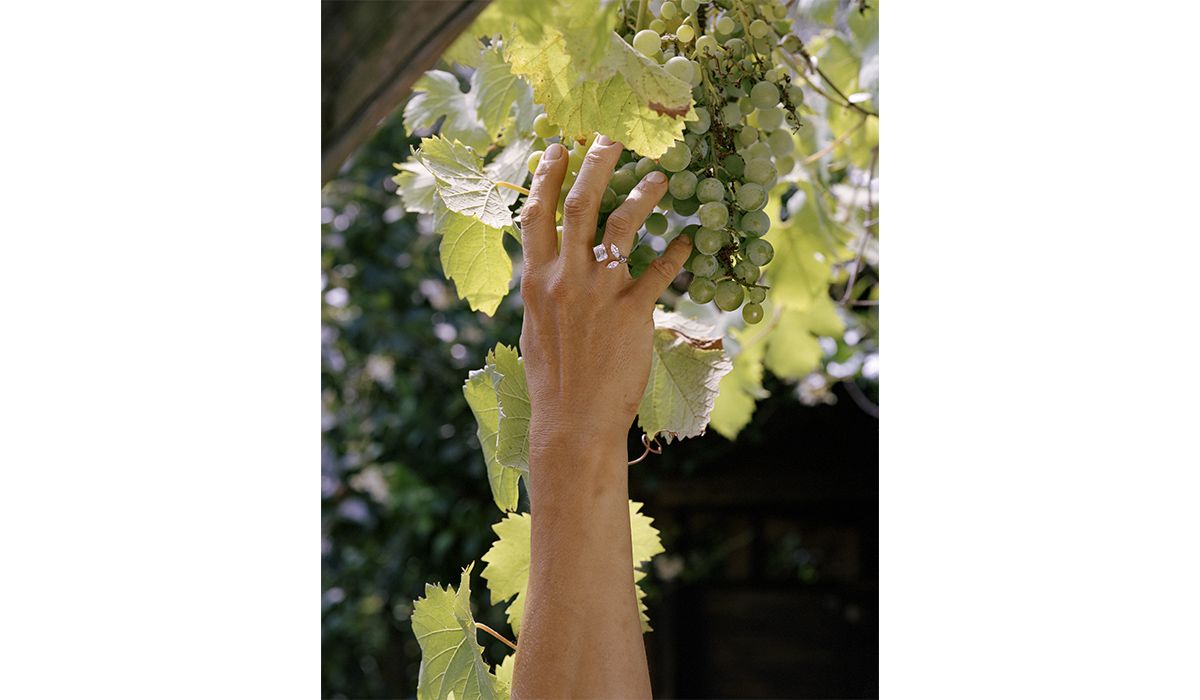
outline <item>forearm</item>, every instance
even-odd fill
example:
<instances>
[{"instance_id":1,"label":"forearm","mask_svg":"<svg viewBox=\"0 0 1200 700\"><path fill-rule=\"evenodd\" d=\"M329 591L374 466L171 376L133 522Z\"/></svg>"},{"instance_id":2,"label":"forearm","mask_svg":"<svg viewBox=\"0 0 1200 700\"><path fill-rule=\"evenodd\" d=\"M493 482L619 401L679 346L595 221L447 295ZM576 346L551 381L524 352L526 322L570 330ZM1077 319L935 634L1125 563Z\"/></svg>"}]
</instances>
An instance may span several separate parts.
<instances>
[{"instance_id":1,"label":"forearm","mask_svg":"<svg viewBox=\"0 0 1200 700\"><path fill-rule=\"evenodd\" d=\"M624 436L590 436L586 425L561 425L542 430L536 421L531 427L530 495L532 524L530 574L513 691L514 697L650 697L650 685L634 587L628 503L628 482Z\"/></svg>"}]
</instances>

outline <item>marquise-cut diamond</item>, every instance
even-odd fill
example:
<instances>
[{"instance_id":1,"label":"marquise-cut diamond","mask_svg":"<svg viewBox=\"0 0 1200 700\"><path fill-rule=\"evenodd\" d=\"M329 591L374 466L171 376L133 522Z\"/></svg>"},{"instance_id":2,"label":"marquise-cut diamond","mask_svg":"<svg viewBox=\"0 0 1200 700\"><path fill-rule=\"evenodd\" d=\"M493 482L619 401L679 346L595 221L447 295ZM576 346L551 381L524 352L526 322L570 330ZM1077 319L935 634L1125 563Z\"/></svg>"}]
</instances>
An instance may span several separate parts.
<instances>
[{"instance_id":1,"label":"marquise-cut diamond","mask_svg":"<svg viewBox=\"0 0 1200 700\"><path fill-rule=\"evenodd\" d=\"M613 256L619 258L621 257L621 253L615 244L610 244L610 248Z\"/></svg>"},{"instance_id":2,"label":"marquise-cut diamond","mask_svg":"<svg viewBox=\"0 0 1200 700\"><path fill-rule=\"evenodd\" d=\"M599 244L601 245L596 245L593 249L594 254L597 262L602 262L609 257L608 253L603 244Z\"/></svg>"},{"instance_id":3,"label":"marquise-cut diamond","mask_svg":"<svg viewBox=\"0 0 1200 700\"><path fill-rule=\"evenodd\" d=\"M612 269L616 267L620 264L620 260L613 260L606 266L608 269Z\"/></svg>"}]
</instances>

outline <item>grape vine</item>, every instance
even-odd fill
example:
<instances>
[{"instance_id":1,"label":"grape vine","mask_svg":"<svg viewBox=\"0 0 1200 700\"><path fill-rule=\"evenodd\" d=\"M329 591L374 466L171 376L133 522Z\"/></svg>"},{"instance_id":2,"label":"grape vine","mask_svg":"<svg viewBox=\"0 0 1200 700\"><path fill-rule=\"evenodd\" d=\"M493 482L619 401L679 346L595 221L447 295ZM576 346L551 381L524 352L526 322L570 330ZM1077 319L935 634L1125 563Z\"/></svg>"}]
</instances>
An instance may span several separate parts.
<instances>
[{"instance_id":1,"label":"grape vine","mask_svg":"<svg viewBox=\"0 0 1200 700\"><path fill-rule=\"evenodd\" d=\"M662 171L670 187L629 255L630 274L640 276L675 235L691 236L694 251L656 314L651 379L637 416L646 446L702 435L710 427L731 440L751 420L766 371L795 384L798 398L811 404L829 400L831 383L873 377L878 280L876 175L878 160L877 6L843 0L531 0L495 0L446 52L446 70L428 71L404 111L406 128L424 137L412 161L399 164L395 183L407 209L432 216L445 273L471 308L490 315L509 294L514 269L502 239L517 234L524 187L549 143L563 143L570 155L558 213L597 132L626 145L602 200L595 242L601 241L607 219L648 172ZM499 344L467 379L463 391L475 416L494 501L507 516L494 527L499 538L482 559L493 604L507 601L512 630L518 633L528 561L528 515L518 513L520 482L528 477L528 405L522 361L515 349ZM508 697L513 657L489 668L474 634L482 629L519 649L500 632L476 625L470 612L470 565L456 588L431 586L414 605L412 623L423 653L419 698ZM631 501L635 582L648 575L639 568L663 548L650 519Z\"/></svg>"}]
</instances>

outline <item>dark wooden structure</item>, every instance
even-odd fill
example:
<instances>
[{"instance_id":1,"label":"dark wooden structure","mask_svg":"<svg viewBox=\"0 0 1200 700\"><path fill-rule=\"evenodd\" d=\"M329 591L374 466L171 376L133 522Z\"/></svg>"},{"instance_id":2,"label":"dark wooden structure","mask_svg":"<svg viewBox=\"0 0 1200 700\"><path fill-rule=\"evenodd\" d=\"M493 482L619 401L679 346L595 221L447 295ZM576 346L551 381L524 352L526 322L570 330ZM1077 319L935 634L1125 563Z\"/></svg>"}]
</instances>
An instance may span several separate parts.
<instances>
[{"instance_id":1,"label":"dark wooden structure","mask_svg":"<svg viewBox=\"0 0 1200 700\"><path fill-rule=\"evenodd\" d=\"M322 184L333 177L353 151L370 137L377 125L401 103L422 73L431 68L454 39L466 29L487 4L487 0L326 0L322 4Z\"/></svg>"}]
</instances>

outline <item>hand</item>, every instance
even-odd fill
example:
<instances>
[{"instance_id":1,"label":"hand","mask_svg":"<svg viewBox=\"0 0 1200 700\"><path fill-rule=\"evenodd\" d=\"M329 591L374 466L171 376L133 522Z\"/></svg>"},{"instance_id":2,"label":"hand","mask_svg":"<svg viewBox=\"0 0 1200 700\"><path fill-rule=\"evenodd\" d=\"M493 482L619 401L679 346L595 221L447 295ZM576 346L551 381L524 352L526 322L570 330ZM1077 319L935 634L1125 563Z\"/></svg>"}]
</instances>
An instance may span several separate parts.
<instances>
[{"instance_id":1,"label":"hand","mask_svg":"<svg viewBox=\"0 0 1200 700\"><path fill-rule=\"evenodd\" d=\"M561 251L558 246L554 214L568 164L566 150L556 143L546 149L534 176L521 218L524 265L521 287L525 310L520 342L531 403L531 445L550 435L572 433L583 439L624 442L648 380L653 340L652 311L657 300L678 273L691 251L691 240L679 235L636 281L632 279L626 264L611 270L595 259L593 249L600 203L623 147L602 135L598 136L585 158L575 183L565 200ZM664 173L650 172L608 217L603 240L606 249L613 243L625 255L629 255L637 232L669 187Z\"/></svg>"}]
</instances>

